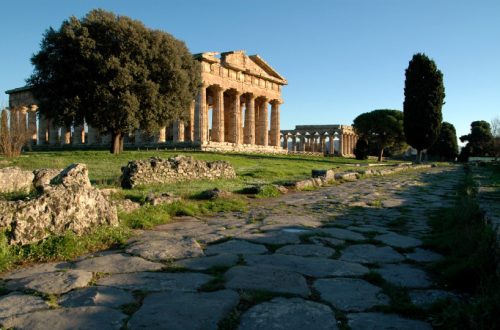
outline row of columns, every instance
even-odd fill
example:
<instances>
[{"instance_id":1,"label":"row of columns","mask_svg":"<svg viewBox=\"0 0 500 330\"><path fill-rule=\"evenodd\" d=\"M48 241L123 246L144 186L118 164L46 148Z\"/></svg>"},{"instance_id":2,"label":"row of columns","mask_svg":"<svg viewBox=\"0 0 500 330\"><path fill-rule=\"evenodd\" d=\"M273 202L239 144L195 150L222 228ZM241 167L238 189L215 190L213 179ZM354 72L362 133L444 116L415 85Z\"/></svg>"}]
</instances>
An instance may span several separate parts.
<instances>
[{"instance_id":1,"label":"row of columns","mask_svg":"<svg viewBox=\"0 0 500 330\"><path fill-rule=\"evenodd\" d=\"M98 144L107 145L111 143L111 136L108 134L101 134L98 130L91 126L87 126L87 132L86 134L83 125L72 127L60 127L55 125L49 120L47 120L41 116L39 122L37 132L34 139L38 145L54 145L63 144L82 145L80 144L94 145ZM151 136L140 130L136 130L135 134L135 144L141 145L147 143L165 143L167 140L167 127L159 128L158 133ZM184 122L178 121L172 125L172 140L176 142L182 142L186 140Z\"/></svg>"},{"instance_id":2,"label":"row of columns","mask_svg":"<svg viewBox=\"0 0 500 330\"><path fill-rule=\"evenodd\" d=\"M313 135L287 134L283 136L283 148L288 150L288 140L291 136L292 140L291 151L302 151L319 152L332 155L335 154L335 135ZM357 140L357 136L352 134L340 134L338 137L339 150L338 151L339 155L352 155ZM327 137L328 139L328 147L327 144Z\"/></svg>"},{"instance_id":3,"label":"row of columns","mask_svg":"<svg viewBox=\"0 0 500 330\"><path fill-rule=\"evenodd\" d=\"M176 142L191 141L203 144L211 141L216 142L227 142L237 144L244 144L280 147L280 125L279 100L271 99L251 93L243 93L235 89L225 89L217 85L205 85L200 88L197 98L192 102L185 121L180 120L173 123L171 129L163 127L152 136L138 129L135 133L135 144L154 143L163 143L171 139ZM90 145L111 143L111 136L100 134L98 130L87 124L87 134L83 125L68 127L59 127L51 120L43 116L39 116L36 105L16 108L18 115L23 117L22 121L26 123L32 137L32 143L43 145L71 144L76 145L86 144ZM211 129L209 129L209 112L211 108L212 116Z\"/></svg>"},{"instance_id":4,"label":"row of columns","mask_svg":"<svg viewBox=\"0 0 500 330\"><path fill-rule=\"evenodd\" d=\"M208 86L204 83L201 87L195 102L194 127L194 140L202 144L206 143L210 141L217 142L228 142L236 144L244 144L268 146L279 146L280 141L279 100L269 100L262 96L257 96L251 93L242 93L234 89L225 90L217 85ZM209 128L209 117L208 112L211 105L212 111L212 127L210 132ZM271 119L270 124L268 110L269 104L271 104ZM211 104L207 101L211 95Z\"/></svg>"}]
</instances>

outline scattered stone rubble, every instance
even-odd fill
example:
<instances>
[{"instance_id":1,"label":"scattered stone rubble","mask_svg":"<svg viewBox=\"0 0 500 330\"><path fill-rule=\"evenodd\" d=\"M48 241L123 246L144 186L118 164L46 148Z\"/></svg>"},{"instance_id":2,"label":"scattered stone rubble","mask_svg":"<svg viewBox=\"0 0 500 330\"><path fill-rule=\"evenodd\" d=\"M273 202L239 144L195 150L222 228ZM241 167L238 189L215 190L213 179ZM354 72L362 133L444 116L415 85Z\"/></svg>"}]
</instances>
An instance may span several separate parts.
<instances>
[{"instance_id":1,"label":"scattered stone rubble","mask_svg":"<svg viewBox=\"0 0 500 330\"><path fill-rule=\"evenodd\" d=\"M52 234L62 234L68 230L80 235L99 225L117 225L118 221L116 209L98 189L91 186L88 176L88 170L85 164L72 164L54 177L50 178L54 172L38 170L34 176L30 171L32 183L38 187L40 194L34 198L17 201L0 201L0 229L9 229L9 244L26 244L38 242Z\"/></svg>"},{"instance_id":2,"label":"scattered stone rubble","mask_svg":"<svg viewBox=\"0 0 500 330\"><path fill-rule=\"evenodd\" d=\"M383 176L412 169L413 170L433 167L427 164L414 165L405 163L399 165L391 166L390 168L361 170L340 172L336 173L332 170L312 170L312 178L299 181L293 183L293 188L296 190L305 190L312 189L326 185L336 181L355 181L363 176L367 177L372 176Z\"/></svg>"},{"instance_id":3,"label":"scattered stone rubble","mask_svg":"<svg viewBox=\"0 0 500 330\"><path fill-rule=\"evenodd\" d=\"M151 158L148 160L140 160L130 161L126 166L122 168L122 179L121 184L123 188L132 188L138 185L171 183L196 179L219 179L223 178L230 179L236 177L235 169L226 161L218 161L208 162L200 160L196 160L191 157L181 156L177 156L165 160L160 158Z\"/></svg>"}]
</instances>

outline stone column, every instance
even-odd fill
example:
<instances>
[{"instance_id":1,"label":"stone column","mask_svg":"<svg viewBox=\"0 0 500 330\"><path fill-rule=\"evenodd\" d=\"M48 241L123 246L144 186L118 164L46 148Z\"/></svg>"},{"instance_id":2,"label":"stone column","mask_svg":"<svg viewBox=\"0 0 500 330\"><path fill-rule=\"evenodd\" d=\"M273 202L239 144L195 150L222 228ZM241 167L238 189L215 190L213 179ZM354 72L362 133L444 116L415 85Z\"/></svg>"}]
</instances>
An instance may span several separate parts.
<instances>
[{"instance_id":1,"label":"stone column","mask_svg":"<svg viewBox=\"0 0 500 330\"><path fill-rule=\"evenodd\" d=\"M212 141L217 142L224 142L224 94L223 96L224 90L220 87L214 88L214 104L212 116Z\"/></svg>"},{"instance_id":2,"label":"stone column","mask_svg":"<svg viewBox=\"0 0 500 330\"><path fill-rule=\"evenodd\" d=\"M37 112L36 112L38 108L36 105L32 105L29 107L28 118L28 131L30 135L30 142L32 145L36 144L38 134L37 133Z\"/></svg>"},{"instance_id":3,"label":"stone column","mask_svg":"<svg viewBox=\"0 0 500 330\"><path fill-rule=\"evenodd\" d=\"M321 135L320 138L320 145L321 153L325 154L326 152L326 137L325 135Z\"/></svg>"},{"instance_id":4,"label":"stone column","mask_svg":"<svg viewBox=\"0 0 500 330\"><path fill-rule=\"evenodd\" d=\"M245 117L245 127L244 143L254 145L255 143L255 96L252 94L247 94L246 104Z\"/></svg>"},{"instance_id":5,"label":"stone column","mask_svg":"<svg viewBox=\"0 0 500 330\"><path fill-rule=\"evenodd\" d=\"M194 124L194 140L203 144L208 141L208 124L207 126L208 121L206 99L206 91L207 85L203 84L198 92L197 99L195 103Z\"/></svg>"},{"instance_id":6,"label":"stone column","mask_svg":"<svg viewBox=\"0 0 500 330\"><path fill-rule=\"evenodd\" d=\"M344 154L345 156L349 155L349 135L347 134L345 134L344 139L345 143L344 144Z\"/></svg>"},{"instance_id":7,"label":"stone column","mask_svg":"<svg viewBox=\"0 0 500 330\"><path fill-rule=\"evenodd\" d=\"M48 137L49 145L51 145L52 146L57 144L58 143L58 139L59 127L55 126L55 125L52 119L49 121L48 130Z\"/></svg>"},{"instance_id":8,"label":"stone column","mask_svg":"<svg viewBox=\"0 0 500 330\"><path fill-rule=\"evenodd\" d=\"M352 143L354 142L353 135L350 135L349 138L349 154L352 155L353 153L354 144Z\"/></svg>"},{"instance_id":9,"label":"stone column","mask_svg":"<svg viewBox=\"0 0 500 330\"><path fill-rule=\"evenodd\" d=\"M39 123L38 132L37 145L46 145L48 136L47 137L48 122L45 116L39 112L38 113L39 117L38 119Z\"/></svg>"},{"instance_id":10,"label":"stone column","mask_svg":"<svg viewBox=\"0 0 500 330\"><path fill-rule=\"evenodd\" d=\"M157 139L157 143L165 143L166 141L166 127L164 126L159 129Z\"/></svg>"},{"instance_id":11,"label":"stone column","mask_svg":"<svg viewBox=\"0 0 500 330\"><path fill-rule=\"evenodd\" d=\"M339 134L339 156L343 156L344 155L343 148L344 144L343 137L344 136L341 132L341 134Z\"/></svg>"},{"instance_id":12,"label":"stone column","mask_svg":"<svg viewBox=\"0 0 500 330\"><path fill-rule=\"evenodd\" d=\"M283 149L288 150L288 134L283 134Z\"/></svg>"},{"instance_id":13,"label":"stone column","mask_svg":"<svg viewBox=\"0 0 500 330\"><path fill-rule=\"evenodd\" d=\"M301 136L300 141L300 151L306 151L306 138L305 136Z\"/></svg>"},{"instance_id":14,"label":"stone column","mask_svg":"<svg viewBox=\"0 0 500 330\"><path fill-rule=\"evenodd\" d=\"M184 140L184 121L180 120L176 121L175 121L173 125L173 138L174 142L183 142Z\"/></svg>"},{"instance_id":15,"label":"stone column","mask_svg":"<svg viewBox=\"0 0 500 330\"><path fill-rule=\"evenodd\" d=\"M194 125L195 107L195 103L194 99L191 103L189 111L189 119L187 125L187 134L186 138L190 141L194 141Z\"/></svg>"},{"instance_id":16,"label":"stone column","mask_svg":"<svg viewBox=\"0 0 500 330\"><path fill-rule=\"evenodd\" d=\"M241 102L241 95L240 97L240 109L239 114L240 128L239 139L239 143L242 144L244 143L244 114L243 109L245 105L245 102Z\"/></svg>"},{"instance_id":17,"label":"stone column","mask_svg":"<svg viewBox=\"0 0 500 330\"><path fill-rule=\"evenodd\" d=\"M236 144L240 144L241 119L241 115L240 110L241 110L240 101L241 92L236 92L234 96L234 100L232 104L230 116L231 116L229 131L229 141Z\"/></svg>"},{"instance_id":18,"label":"stone column","mask_svg":"<svg viewBox=\"0 0 500 330\"><path fill-rule=\"evenodd\" d=\"M18 110L18 118L20 126L20 128L24 131L26 131L28 127L27 124L28 108L24 106Z\"/></svg>"},{"instance_id":19,"label":"stone column","mask_svg":"<svg viewBox=\"0 0 500 330\"><path fill-rule=\"evenodd\" d=\"M330 142L329 149L329 154L333 156L335 151L334 140L334 135L330 135L329 138L329 144Z\"/></svg>"},{"instance_id":20,"label":"stone column","mask_svg":"<svg viewBox=\"0 0 500 330\"><path fill-rule=\"evenodd\" d=\"M292 135L292 142L291 151L295 152L296 150L296 135Z\"/></svg>"},{"instance_id":21,"label":"stone column","mask_svg":"<svg viewBox=\"0 0 500 330\"><path fill-rule=\"evenodd\" d=\"M280 121L279 104L280 104L278 100L274 100L271 104L271 124L270 133L271 139L270 144L273 146L279 146L280 140Z\"/></svg>"},{"instance_id":22,"label":"stone column","mask_svg":"<svg viewBox=\"0 0 500 330\"><path fill-rule=\"evenodd\" d=\"M79 125L74 127L73 137L71 141L72 145L79 145L84 143L85 139L84 133L85 134L83 125Z\"/></svg>"},{"instance_id":23,"label":"stone column","mask_svg":"<svg viewBox=\"0 0 500 330\"><path fill-rule=\"evenodd\" d=\"M97 144L98 142L98 130L95 128L89 125L88 126L87 139L86 144L91 145Z\"/></svg>"},{"instance_id":24,"label":"stone column","mask_svg":"<svg viewBox=\"0 0 500 330\"><path fill-rule=\"evenodd\" d=\"M260 136L260 144L264 146L268 146L268 104L267 99L263 98L260 108L259 115L260 128L259 132Z\"/></svg>"},{"instance_id":25,"label":"stone column","mask_svg":"<svg viewBox=\"0 0 500 330\"><path fill-rule=\"evenodd\" d=\"M346 136L346 149L345 151L346 155L350 155L351 153L351 135L349 134L347 135Z\"/></svg>"},{"instance_id":26,"label":"stone column","mask_svg":"<svg viewBox=\"0 0 500 330\"><path fill-rule=\"evenodd\" d=\"M352 139L351 140L352 136L349 134L348 133L346 141L347 143L347 152L346 150L347 155L351 155L351 151Z\"/></svg>"},{"instance_id":27,"label":"stone column","mask_svg":"<svg viewBox=\"0 0 500 330\"><path fill-rule=\"evenodd\" d=\"M260 145L260 139L261 123L259 119L261 117L259 117L261 113L261 100L256 98L255 105L255 112L254 110L255 118L254 116L255 124L255 145Z\"/></svg>"},{"instance_id":28,"label":"stone column","mask_svg":"<svg viewBox=\"0 0 500 330\"><path fill-rule=\"evenodd\" d=\"M66 145L71 144L71 127L65 127L61 128L61 144L62 144Z\"/></svg>"}]
</instances>

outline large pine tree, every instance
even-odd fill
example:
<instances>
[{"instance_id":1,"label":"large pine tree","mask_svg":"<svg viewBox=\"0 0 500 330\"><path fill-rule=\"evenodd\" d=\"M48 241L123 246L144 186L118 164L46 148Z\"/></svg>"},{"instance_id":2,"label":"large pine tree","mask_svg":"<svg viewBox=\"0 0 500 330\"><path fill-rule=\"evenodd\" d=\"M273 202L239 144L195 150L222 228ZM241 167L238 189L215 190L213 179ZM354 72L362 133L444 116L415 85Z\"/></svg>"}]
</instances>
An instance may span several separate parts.
<instances>
[{"instance_id":1,"label":"large pine tree","mask_svg":"<svg viewBox=\"0 0 500 330\"><path fill-rule=\"evenodd\" d=\"M444 103L445 91L443 83L443 76L440 70L438 70L436 64L424 54L419 53L414 55L410 62L405 74L406 76L404 94L405 94L404 107L404 130L407 143L417 150L417 162L421 161L422 150L426 149L434 144L439 135L441 126L442 116L441 110Z\"/></svg>"}]
</instances>

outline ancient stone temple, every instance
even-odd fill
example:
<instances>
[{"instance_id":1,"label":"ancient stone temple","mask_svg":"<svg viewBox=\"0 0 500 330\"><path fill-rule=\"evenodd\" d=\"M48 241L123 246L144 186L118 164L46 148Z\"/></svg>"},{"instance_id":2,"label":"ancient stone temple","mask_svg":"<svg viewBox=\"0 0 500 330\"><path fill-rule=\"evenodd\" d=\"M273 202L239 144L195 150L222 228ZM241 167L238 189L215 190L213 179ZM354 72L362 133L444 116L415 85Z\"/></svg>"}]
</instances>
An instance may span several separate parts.
<instances>
[{"instance_id":1,"label":"ancient stone temple","mask_svg":"<svg viewBox=\"0 0 500 330\"><path fill-rule=\"evenodd\" d=\"M283 139L283 148L291 152L311 152L322 153L328 155L351 156L355 155L353 151L358 138L351 126L343 125L298 125L292 130L282 130L281 132Z\"/></svg>"},{"instance_id":2,"label":"ancient stone temple","mask_svg":"<svg viewBox=\"0 0 500 330\"><path fill-rule=\"evenodd\" d=\"M201 65L202 84L196 98L186 112L187 121L176 121L152 135L139 130L124 138L127 145L147 146L160 145L199 148L203 150L236 151L283 153L287 151L281 147L280 134L280 106L283 102L280 89L288 82L258 55L249 56L243 51L232 51L219 54L214 52L202 53L194 55ZM88 124L75 127L58 127L43 116L37 115L37 102L33 97L29 86L6 91L9 96L9 109L20 110L27 115L27 121L37 145L59 145L63 144L84 145L110 144L110 137L99 132Z\"/></svg>"}]
</instances>

